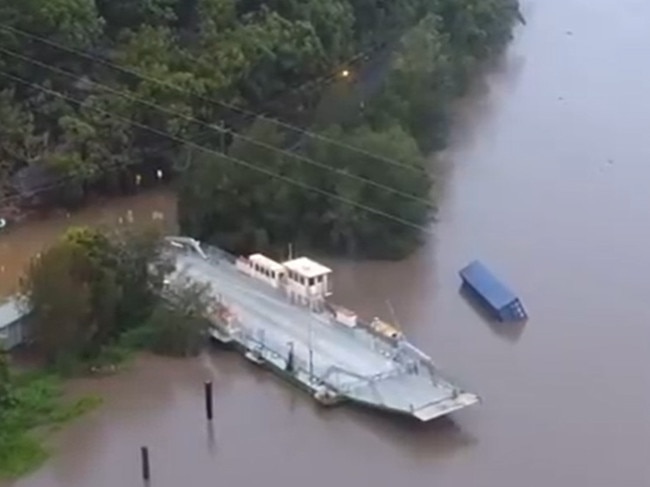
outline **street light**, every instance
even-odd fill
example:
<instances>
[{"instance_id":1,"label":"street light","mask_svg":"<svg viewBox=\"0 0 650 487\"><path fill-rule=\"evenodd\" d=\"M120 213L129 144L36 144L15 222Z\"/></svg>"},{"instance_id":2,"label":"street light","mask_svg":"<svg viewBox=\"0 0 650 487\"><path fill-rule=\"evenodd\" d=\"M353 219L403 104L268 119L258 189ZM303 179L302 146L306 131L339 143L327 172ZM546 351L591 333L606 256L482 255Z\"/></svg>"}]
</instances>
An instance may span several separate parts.
<instances>
[{"instance_id":1,"label":"street light","mask_svg":"<svg viewBox=\"0 0 650 487\"><path fill-rule=\"evenodd\" d=\"M341 72L342 77L346 78L349 77L350 73L349 70L345 69Z\"/></svg>"}]
</instances>

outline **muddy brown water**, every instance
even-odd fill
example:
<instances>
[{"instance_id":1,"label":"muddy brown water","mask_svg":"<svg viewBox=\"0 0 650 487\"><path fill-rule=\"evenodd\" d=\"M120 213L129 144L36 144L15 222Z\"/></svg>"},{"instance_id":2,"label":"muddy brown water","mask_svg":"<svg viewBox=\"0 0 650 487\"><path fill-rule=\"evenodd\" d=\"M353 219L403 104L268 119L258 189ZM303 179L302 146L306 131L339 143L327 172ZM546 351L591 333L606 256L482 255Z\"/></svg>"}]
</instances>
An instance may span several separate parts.
<instances>
[{"instance_id":1,"label":"muddy brown water","mask_svg":"<svg viewBox=\"0 0 650 487\"><path fill-rule=\"evenodd\" d=\"M650 485L650 303L650 142L647 133L650 126L650 3L645 0L529 0L522 5L528 24L519 33L502 64L489 75L485 90L466 102L450 151L441 216L432 241L415 256L401 263L335 263L337 300L362 312L390 317L387 299L414 342L435 357L438 363L484 397L483 405L424 426L354 409L321 410L304 395L232 355L215 352L187 362L142 356L130 373L99 380L74 382L73 390L99 392L107 399L104 406L52 438L55 454L39 471L11 485L18 487L139 487L139 446L150 445L153 486L354 486L434 485L442 487L641 487ZM489 326L458 292L457 269L475 256L486 261L522 295L532 317L524 327ZM67 223L50 221L5 236L0 243L4 292L16 267ZM88 211L79 221L115 221L131 207L139 220L150 220L152 211L163 211L173 222L173 200L157 192ZM215 381L215 419L210 429L203 418L202 381L208 377Z\"/></svg>"}]
</instances>

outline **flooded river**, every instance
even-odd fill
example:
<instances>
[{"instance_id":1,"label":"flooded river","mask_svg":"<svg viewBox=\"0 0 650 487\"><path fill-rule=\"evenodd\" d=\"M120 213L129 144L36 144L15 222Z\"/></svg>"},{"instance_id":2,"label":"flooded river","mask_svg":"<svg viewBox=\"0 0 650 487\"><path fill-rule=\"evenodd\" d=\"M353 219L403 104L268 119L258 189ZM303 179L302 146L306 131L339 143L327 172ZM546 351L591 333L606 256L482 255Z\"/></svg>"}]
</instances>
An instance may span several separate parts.
<instances>
[{"instance_id":1,"label":"flooded river","mask_svg":"<svg viewBox=\"0 0 650 487\"><path fill-rule=\"evenodd\" d=\"M77 389L99 391L107 398L104 406L55 437L56 454L40 471L15 483L15 487L139 487L139 446L151 446L152 484L157 487L198 486L357 486L434 485L440 487L639 487L650 484L650 315L650 138L650 60L650 3L646 0L527 0L522 6L527 20L500 66L488 77L486 89L467 102L446 159L451 163L436 237L414 257L401 263L336 264L335 292L343 302L365 313L389 315L387 299L412 339L466 385L482 395L485 404L424 427L351 409L320 410L310 399L234 356L214 352L191 362L142 357L131 374L74 384ZM458 293L457 269L475 257L482 258L522 294L532 319L522 328L488 326ZM0 249L6 284L14 267L62 226L50 221L4 236ZM163 211L172 222L173 200L156 193L78 218L115 222L130 207L137 218L150 219L152 211ZM213 378L216 396L214 427L208 428L202 415L202 380Z\"/></svg>"}]
</instances>

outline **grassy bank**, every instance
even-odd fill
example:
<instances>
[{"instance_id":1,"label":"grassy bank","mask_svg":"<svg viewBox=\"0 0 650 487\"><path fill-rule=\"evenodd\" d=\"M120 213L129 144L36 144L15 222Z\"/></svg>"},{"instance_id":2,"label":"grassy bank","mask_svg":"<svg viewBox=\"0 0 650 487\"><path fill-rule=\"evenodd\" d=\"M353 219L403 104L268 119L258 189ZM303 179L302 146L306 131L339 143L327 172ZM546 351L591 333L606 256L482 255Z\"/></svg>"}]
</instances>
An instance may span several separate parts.
<instances>
[{"instance_id":1,"label":"grassy bank","mask_svg":"<svg viewBox=\"0 0 650 487\"><path fill-rule=\"evenodd\" d=\"M101 401L98 397L86 397L72 401L65 400L61 379L55 375L42 372L12 374L3 388L5 393L0 399L0 478L12 478L36 469L48 457L48 450L44 445L46 435L79 416L99 405Z\"/></svg>"}]
</instances>

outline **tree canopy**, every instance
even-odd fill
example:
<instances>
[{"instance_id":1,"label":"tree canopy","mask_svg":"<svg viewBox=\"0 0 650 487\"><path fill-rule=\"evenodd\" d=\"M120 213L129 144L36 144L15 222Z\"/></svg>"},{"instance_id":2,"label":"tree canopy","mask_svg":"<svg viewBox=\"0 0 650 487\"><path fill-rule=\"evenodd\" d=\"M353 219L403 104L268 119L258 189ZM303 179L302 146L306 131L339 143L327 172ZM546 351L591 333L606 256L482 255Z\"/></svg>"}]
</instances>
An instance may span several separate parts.
<instances>
[{"instance_id":1,"label":"tree canopy","mask_svg":"<svg viewBox=\"0 0 650 487\"><path fill-rule=\"evenodd\" d=\"M165 281L174 267L163 251L164 246L155 233L116 233L82 227L69 230L57 243L33 259L22 282L22 293L24 304L30 311L30 332L37 348L49 363L65 370L98 357L109 347L132 335L138 335L137 345L151 347L163 353L190 353L198 350L198 345L207 338L206 314L211 303L209 289L183 283L176 283L170 288Z\"/></svg>"},{"instance_id":2,"label":"tree canopy","mask_svg":"<svg viewBox=\"0 0 650 487\"><path fill-rule=\"evenodd\" d=\"M37 167L53 181L65 181L60 190L46 193L43 204L78 204L92 191L131 191L135 180L154 180L159 171L172 175L189 152L182 139L192 140L263 169L256 172L220 155L194 149L192 170L180 174L180 210L183 230L235 250L280 245L293 238L321 250L377 255L399 255L421 239L416 227L429 221L431 205L419 205L345 176L346 171L424 200L432 199L432 176L426 173L423 157L445 143L450 100L461 94L478 62L499 52L509 39L518 11L517 0L182 0L25 0L0 6L0 195L27 191L11 179L22 170ZM253 119L208 99L284 117L308 127L314 103L330 80L344 69L355 71L346 83L359 84L364 92L363 64L350 65L379 48L391 54L378 88L352 113L317 126L325 135L422 169L417 178L354 152L321 143L322 139L298 137L295 132L270 127L262 128ZM256 144L255 140L300 153L337 169L328 172ZM268 175L274 171L301 184L293 185ZM71 249L61 259L79 259ZM237 133L251 137L246 144ZM397 219L414 223L400 226ZM109 288L111 276L103 276ZM390 213L392 220L378 213Z\"/></svg>"}]
</instances>

